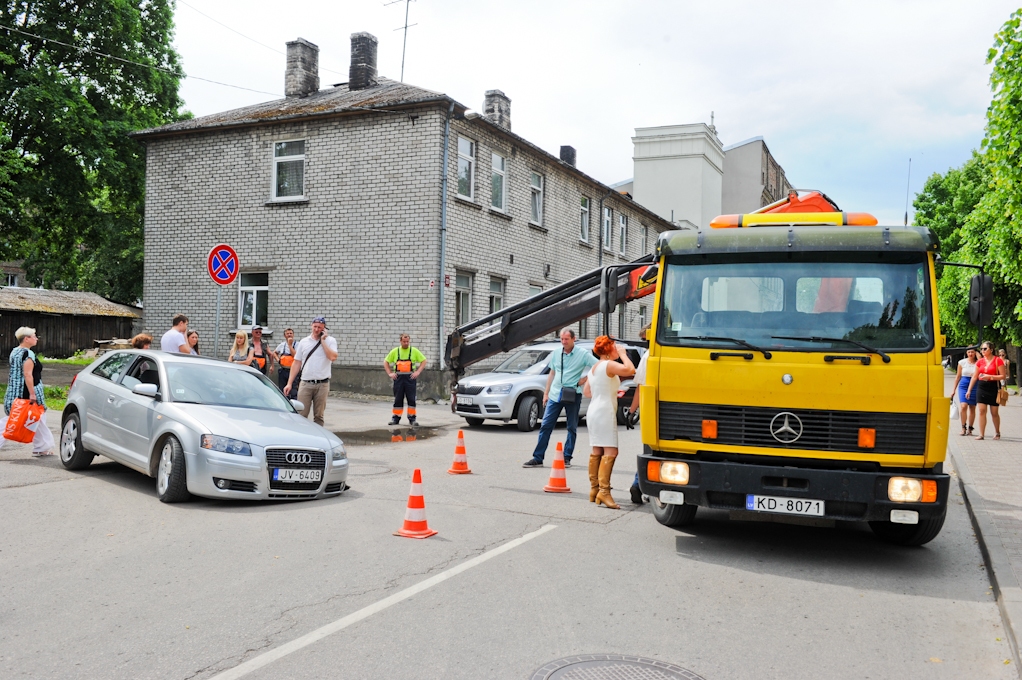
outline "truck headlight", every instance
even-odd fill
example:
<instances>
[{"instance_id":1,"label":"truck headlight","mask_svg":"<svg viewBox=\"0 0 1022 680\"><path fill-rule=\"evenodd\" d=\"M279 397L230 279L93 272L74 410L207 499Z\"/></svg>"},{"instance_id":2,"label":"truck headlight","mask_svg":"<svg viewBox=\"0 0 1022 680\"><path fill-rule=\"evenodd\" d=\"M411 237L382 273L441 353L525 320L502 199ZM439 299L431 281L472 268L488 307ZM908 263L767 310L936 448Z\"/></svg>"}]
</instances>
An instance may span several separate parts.
<instances>
[{"instance_id":1,"label":"truck headlight","mask_svg":"<svg viewBox=\"0 0 1022 680\"><path fill-rule=\"evenodd\" d=\"M509 394L512 388L512 384L499 384L488 387L487 392L491 394Z\"/></svg>"},{"instance_id":2,"label":"truck headlight","mask_svg":"<svg viewBox=\"0 0 1022 680\"><path fill-rule=\"evenodd\" d=\"M243 441L222 436L205 434L200 436L200 447L205 449L237 455L248 456L252 455L250 445Z\"/></svg>"},{"instance_id":3,"label":"truck headlight","mask_svg":"<svg viewBox=\"0 0 1022 680\"><path fill-rule=\"evenodd\" d=\"M922 497L922 482L918 479L903 477L893 477L889 480L888 491L888 496L891 501L900 502L919 502Z\"/></svg>"},{"instance_id":4,"label":"truck headlight","mask_svg":"<svg viewBox=\"0 0 1022 680\"><path fill-rule=\"evenodd\" d=\"M687 485L689 481L689 467L687 463L681 462L666 461L661 463L660 470L660 480L665 483L681 485Z\"/></svg>"},{"instance_id":5,"label":"truck headlight","mask_svg":"<svg viewBox=\"0 0 1022 680\"><path fill-rule=\"evenodd\" d=\"M338 461L346 459L346 450L342 442L331 450L331 457L333 461Z\"/></svg>"}]
</instances>

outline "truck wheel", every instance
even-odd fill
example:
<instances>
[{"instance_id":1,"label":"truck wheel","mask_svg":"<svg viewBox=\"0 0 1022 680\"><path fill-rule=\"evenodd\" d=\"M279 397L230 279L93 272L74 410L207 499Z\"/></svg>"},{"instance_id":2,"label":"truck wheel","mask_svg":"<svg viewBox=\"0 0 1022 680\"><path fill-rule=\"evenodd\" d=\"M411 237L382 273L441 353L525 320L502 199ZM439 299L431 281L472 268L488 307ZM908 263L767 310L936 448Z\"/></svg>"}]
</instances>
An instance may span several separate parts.
<instances>
[{"instance_id":1,"label":"truck wheel","mask_svg":"<svg viewBox=\"0 0 1022 680\"><path fill-rule=\"evenodd\" d=\"M946 518L946 512L937 517L919 521L917 525L898 524L888 521L870 521L869 525L876 536L886 542L903 546L920 546L929 542L938 535Z\"/></svg>"},{"instance_id":2,"label":"truck wheel","mask_svg":"<svg viewBox=\"0 0 1022 680\"><path fill-rule=\"evenodd\" d=\"M467 417L465 419L467 424L471 427L479 427L483 425L485 419L481 418Z\"/></svg>"},{"instance_id":3,"label":"truck wheel","mask_svg":"<svg viewBox=\"0 0 1022 680\"><path fill-rule=\"evenodd\" d=\"M80 470L89 466L94 458L94 454L85 450L82 444L80 419L77 413L72 412L64 419L59 446L61 461L65 468L71 470Z\"/></svg>"},{"instance_id":4,"label":"truck wheel","mask_svg":"<svg viewBox=\"0 0 1022 680\"><path fill-rule=\"evenodd\" d=\"M679 527L691 524L694 520L698 507L699 506L687 504L682 505L664 504L655 497L650 497L654 517L660 523L666 526L673 527Z\"/></svg>"},{"instance_id":5,"label":"truck wheel","mask_svg":"<svg viewBox=\"0 0 1022 680\"><path fill-rule=\"evenodd\" d=\"M539 400L534 396L528 395L522 398L517 411L517 426L520 431L525 432L530 432L536 429L539 419Z\"/></svg>"}]
</instances>

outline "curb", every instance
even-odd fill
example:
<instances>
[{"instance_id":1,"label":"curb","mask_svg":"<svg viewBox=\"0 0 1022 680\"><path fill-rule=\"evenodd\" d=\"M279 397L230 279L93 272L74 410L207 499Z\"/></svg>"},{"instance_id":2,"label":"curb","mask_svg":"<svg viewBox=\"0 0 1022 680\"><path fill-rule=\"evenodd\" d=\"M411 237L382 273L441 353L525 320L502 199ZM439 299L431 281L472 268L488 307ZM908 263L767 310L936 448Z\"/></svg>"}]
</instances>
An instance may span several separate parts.
<instances>
[{"instance_id":1,"label":"curb","mask_svg":"<svg viewBox=\"0 0 1022 680\"><path fill-rule=\"evenodd\" d=\"M1022 679L1022 674L1016 625L1022 625L1022 591L989 512L984 498L974 483L964 459L952 439L948 441L948 451L958 478L959 485L975 531L997 602L1017 672Z\"/></svg>"}]
</instances>

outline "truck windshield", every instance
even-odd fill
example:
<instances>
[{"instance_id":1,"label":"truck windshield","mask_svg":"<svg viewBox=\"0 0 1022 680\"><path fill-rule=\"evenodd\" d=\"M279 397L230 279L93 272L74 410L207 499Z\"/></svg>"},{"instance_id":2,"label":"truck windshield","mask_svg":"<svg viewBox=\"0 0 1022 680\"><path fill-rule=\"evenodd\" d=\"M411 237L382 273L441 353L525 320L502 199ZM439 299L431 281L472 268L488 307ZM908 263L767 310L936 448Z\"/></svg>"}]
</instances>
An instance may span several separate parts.
<instances>
[{"instance_id":1,"label":"truck windshield","mask_svg":"<svg viewBox=\"0 0 1022 680\"><path fill-rule=\"evenodd\" d=\"M862 348L847 342L821 341L821 338L853 340L879 350L924 351L933 347L933 328L926 262L922 255L903 256L901 260L848 261L846 254L834 255L831 260L826 253L784 254L744 262L696 260L669 262L664 278L656 341L663 345L699 347L736 347L734 342L715 341L709 338L733 338L770 350L864 352Z\"/></svg>"}]
</instances>

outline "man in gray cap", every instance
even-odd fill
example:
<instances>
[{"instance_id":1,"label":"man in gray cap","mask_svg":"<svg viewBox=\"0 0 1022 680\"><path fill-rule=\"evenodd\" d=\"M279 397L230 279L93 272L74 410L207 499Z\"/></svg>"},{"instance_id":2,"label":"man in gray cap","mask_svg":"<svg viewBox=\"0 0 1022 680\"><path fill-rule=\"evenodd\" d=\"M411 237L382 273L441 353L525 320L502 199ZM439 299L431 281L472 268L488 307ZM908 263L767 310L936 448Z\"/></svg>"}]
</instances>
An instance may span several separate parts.
<instances>
[{"instance_id":1,"label":"man in gray cap","mask_svg":"<svg viewBox=\"0 0 1022 680\"><path fill-rule=\"evenodd\" d=\"M295 379L299 377L298 399L304 406L302 416L307 418L311 409L315 423L322 426L324 422L324 414L331 372L331 365L338 355L336 340L329 336L325 317L317 316L312 321L310 335L297 343L294 361L284 393L289 394Z\"/></svg>"}]
</instances>

